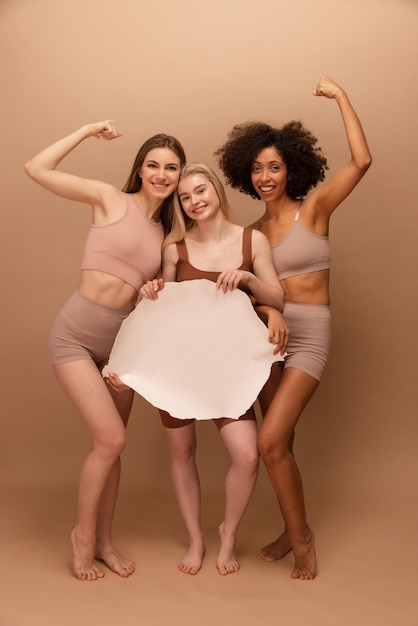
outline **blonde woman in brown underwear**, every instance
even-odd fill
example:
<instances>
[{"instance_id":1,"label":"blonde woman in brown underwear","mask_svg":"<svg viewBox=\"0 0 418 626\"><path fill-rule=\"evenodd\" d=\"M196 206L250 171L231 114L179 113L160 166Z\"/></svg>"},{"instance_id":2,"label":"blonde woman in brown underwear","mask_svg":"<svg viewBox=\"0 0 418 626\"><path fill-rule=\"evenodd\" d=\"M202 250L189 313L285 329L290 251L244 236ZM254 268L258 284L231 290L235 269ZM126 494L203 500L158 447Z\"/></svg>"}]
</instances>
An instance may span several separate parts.
<instances>
[{"instance_id":1,"label":"blonde woman in brown underwear","mask_svg":"<svg viewBox=\"0 0 418 626\"><path fill-rule=\"evenodd\" d=\"M71 531L74 574L81 580L95 580L105 575L94 559L99 559L120 576L127 577L134 572L135 567L132 561L121 556L112 543L111 530L120 477L120 457L126 442L125 430L133 400L133 392L129 388L115 394L102 378L101 370L106 363L121 323L134 308L141 285L158 274L161 261L161 244L174 225L173 197L185 157L181 144L169 135L154 135L140 147L123 192L110 184L69 174L57 169L62 160L82 142L90 138L112 140L121 136L111 119L84 126L48 147L26 163L25 168L28 175L48 190L70 200L90 205L92 212L92 224L86 243L78 288L57 316L50 334L50 350L53 367L58 381L86 424L92 439L92 447L82 467L79 485L77 523Z\"/></svg>"},{"instance_id":2,"label":"blonde woman in brown underwear","mask_svg":"<svg viewBox=\"0 0 418 626\"><path fill-rule=\"evenodd\" d=\"M362 127L345 91L330 78L323 75L313 95L335 100L339 108L346 133L350 155L349 161L325 184L310 192L325 177L326 161L316 146L317 139L298 122L291 122L280 128L257 122L238 125L233 128L226 143L217 152L220 167L231 186L265 203L265 212L254 226L266 235L271 245L275 266L285 293L284 319L291 333L283 368L273 365L271 376L259 398L264 418L259 434L258 446L277 496L286 527L277 540L262 549L261 556L267 561L278 560L292 549L295 561L291 576L296 579L313 579L318 571L313 533L307 521L301 478L293 453L294 431L301 414L318 386L327 359L330 342L331 321L329 303L329 271L330 263L328 238L329 220L333 212L357 185L371 164L371 157ZM282 323L279 312L260 306L259 313L267 319L270 327Z\"/></svg>"},{"instance_id":3,"label":"blonde woman in brown underwear","mask_svg":"<svg viewBox=\"0 0 418 626\"><path fill-rule=\"evenodd\" d=\"M186 227L182 233L173 234L167 238L163 252L162 279L147 282L140 291L142 297L156 299L165 282L204 279L213 281L217 288L226 292L239 288L252 295L258 302L281 310L283 303L283 292L272 263L271 253L266 237L256 230L236 225L230 221L228 204L222 184L212 170L203 164L191 164L182 169L178 192ZM239 525L254 489L258 470L257 429L253 407L238 419L222 418L213 420L232 460L225 481L226 502L224 518L219 527L220 545L217 561L218 574L225 575L237 572L240 567L235 550L236 537ZM189 547L178 563L178 569L185 574L196 575L201 568L205 551L205 544L200 521L200 482L195 460L196 450L195 420L174 418L164 411L159 412L168 437L171 460L171 474L178 502L189 536ZM280 352L286 348L287 328L283 323L270 338Z\"/></svg>"}]
</instances>

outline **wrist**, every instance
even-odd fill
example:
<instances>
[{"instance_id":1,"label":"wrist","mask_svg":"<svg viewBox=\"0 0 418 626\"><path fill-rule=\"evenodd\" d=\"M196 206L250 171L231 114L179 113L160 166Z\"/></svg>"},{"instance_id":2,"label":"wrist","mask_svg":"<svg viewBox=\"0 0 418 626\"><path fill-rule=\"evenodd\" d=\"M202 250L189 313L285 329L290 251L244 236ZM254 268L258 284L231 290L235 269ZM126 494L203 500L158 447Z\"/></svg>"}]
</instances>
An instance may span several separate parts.
<instances>
[{"instance_id":1,"label":"wrist","mask_svg":"<svg viewBox=\"0 0 418 626\"><path fill-rule=\"evenodd\" d=\"M247 270L244 274L244 281L248 287L254 286L255 281L257 280L255 275L252 273L248 271Z\"/></svg>"},{"instance_id":2,"label":"wrist","mask_svg":"<svg viewBox=\"0 0 418 626\"><path fill-rule=\"evenodd\" d=\"M80 134L80 139L84 139L95 136L94 135L94 129L92 125L90 124L85 124L78 130L79 136Z\"/></svg>"},{"instance_id":3,"label":"wrist","mask_svg":"<svg viewBox=\"0 0 418 626\"><path fill-rule=\"evenodd\" d=\"M334 96L340 106L344 105L345 104L349 104L349 100L346 92L341 88L339 88L336 92L335 96Z\"/></svg>"}]
</instances>

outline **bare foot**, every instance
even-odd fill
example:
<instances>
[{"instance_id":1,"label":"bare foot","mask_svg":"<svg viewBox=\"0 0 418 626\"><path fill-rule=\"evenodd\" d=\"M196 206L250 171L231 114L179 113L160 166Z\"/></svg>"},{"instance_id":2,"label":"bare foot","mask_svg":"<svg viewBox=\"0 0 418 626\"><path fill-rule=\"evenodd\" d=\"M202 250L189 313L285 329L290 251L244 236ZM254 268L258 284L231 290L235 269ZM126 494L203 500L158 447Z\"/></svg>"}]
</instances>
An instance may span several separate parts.
<instances>
[{"instance_id":1,"label":"bare foot","mask_svg":"<svg viewBox=\"0 0 418 626\"><path fill-rule=\"evenodd\" d=\"M225 533L224 523L222 522L219 527L218 531L221 539L221 544L217 561L217 568L220 575L225 575L238 572L240 568L240 565L236 557L235 550L236 534Z\"/></svg>"},{"instance_id":2,"label":"bare foot","mask_svg":"<svg viewBox=\"0 0 418 626\"><path fill-rule=\"evenodd\" d=\"M205 545L201 542L190 545L189 550L186 552L178 563L177 566L180 572L191 575L196 575L201 569L205 552Z\"/></svg>"},{"instance_id":3,"label":"bare foot","mask_svg":"<svg viewBox=\"0 0 418 626\"><path fill-rule=\"evenodd\" d=\"M284 557L292 549L290 540L286 529L275 541L263 547L260 552L260 555L262 559L268 562L272 562L280 559Z\"/></svg>"},{"instance_id":4,"label":"bare foot","mask_svg":"<svg viewBox=\"0 0 418 626\"><path fill-rule=\"evenodd\" d=\"M77 578L84 581L92 581L104 577L104 573L94 564L94 552L89 545L78 536L77 531L77 525L70 530L70 538L73 550L73 570Z\"/></svg>"},{"instance_id":5,"label":"bare foot","mask_svg":"<svg viewBox=\"0 0 418 626\"><path fill-rule=\"evenodd\" d=\"M131 561L123 558L111 543L105 545L97 543L96 546L96 558L102 561L115 573L126 578L135 572L135 564Z\"/></svg>"},{"instance_id":6,"label":"bare foot","mask_svg":"<svg viewBox=\"0 0 418 626\"><path fill-rule=\"evenodd\" d=\"M299 542L292 547L295 558L295 566L292 572L291 576L293 579L308 580L312 580L316 577L317 569L315 545L313 532L309 531L309 535L305 542Z\"/></svg>"}]
</instances>

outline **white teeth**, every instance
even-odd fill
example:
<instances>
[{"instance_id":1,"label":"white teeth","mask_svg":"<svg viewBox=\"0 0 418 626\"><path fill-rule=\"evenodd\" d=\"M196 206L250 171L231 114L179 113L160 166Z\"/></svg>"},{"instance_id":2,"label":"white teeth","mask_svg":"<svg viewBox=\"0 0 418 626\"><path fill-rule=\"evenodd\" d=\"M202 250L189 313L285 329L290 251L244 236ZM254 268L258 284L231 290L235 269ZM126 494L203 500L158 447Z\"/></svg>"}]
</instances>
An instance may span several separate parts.
<instances>
[{"instance_id":1,"label":"white teeth","mask_svg":"<svg viewBox=\"0 0 418 626\"><path fill-rule=\"evenodd\" d=\"M268 192L273 190L275 188L272 186L268 186L270 187L260 187L261 191L264 192Z\"/></svg>"}]
</instances>

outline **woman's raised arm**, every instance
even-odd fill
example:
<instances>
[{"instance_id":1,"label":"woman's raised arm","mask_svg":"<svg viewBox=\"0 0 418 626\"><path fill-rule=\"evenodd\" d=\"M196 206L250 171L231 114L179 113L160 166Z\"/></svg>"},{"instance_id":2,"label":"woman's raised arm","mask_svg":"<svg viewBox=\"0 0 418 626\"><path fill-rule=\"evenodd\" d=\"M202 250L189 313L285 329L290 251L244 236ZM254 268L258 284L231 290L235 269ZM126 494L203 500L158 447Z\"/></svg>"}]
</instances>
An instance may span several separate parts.
<instances>
[{"instance_id":1,"label":"woman's raised arm","mask_svg":"<svg viewBox=\"0 0 418 626\"><path fill-rule=\"evenodd\" d=\"M62 172L56 169L62 160L83 141L88 138L93 137L100 139L110 140L120 137L121 133L117 131L112 120L103 121L85 125L46 148L29 160L24 167L26 172L33 180L53 193L69 199L93 205L100 201L101 196L110 185L97 181Z\"/></svg>"},{"instance_id":2,"label":"woman's raised arm","mask_svg":"<svg viewBox=\"0 0 418 626\"><path fill-rule=\"evenodd\" d=\"M319 212L323 212L329 217L338 205L345 199L358 183L371 165L372 159L361 123L344 89L327 76L322 76L316 88L312 94L316 96L321 96L331 99L335 99L339 107L341 114L351 155L350 161L336 172L329 182L320 187L311 194L314 198Z\"/></svg>"}]
</instances>

